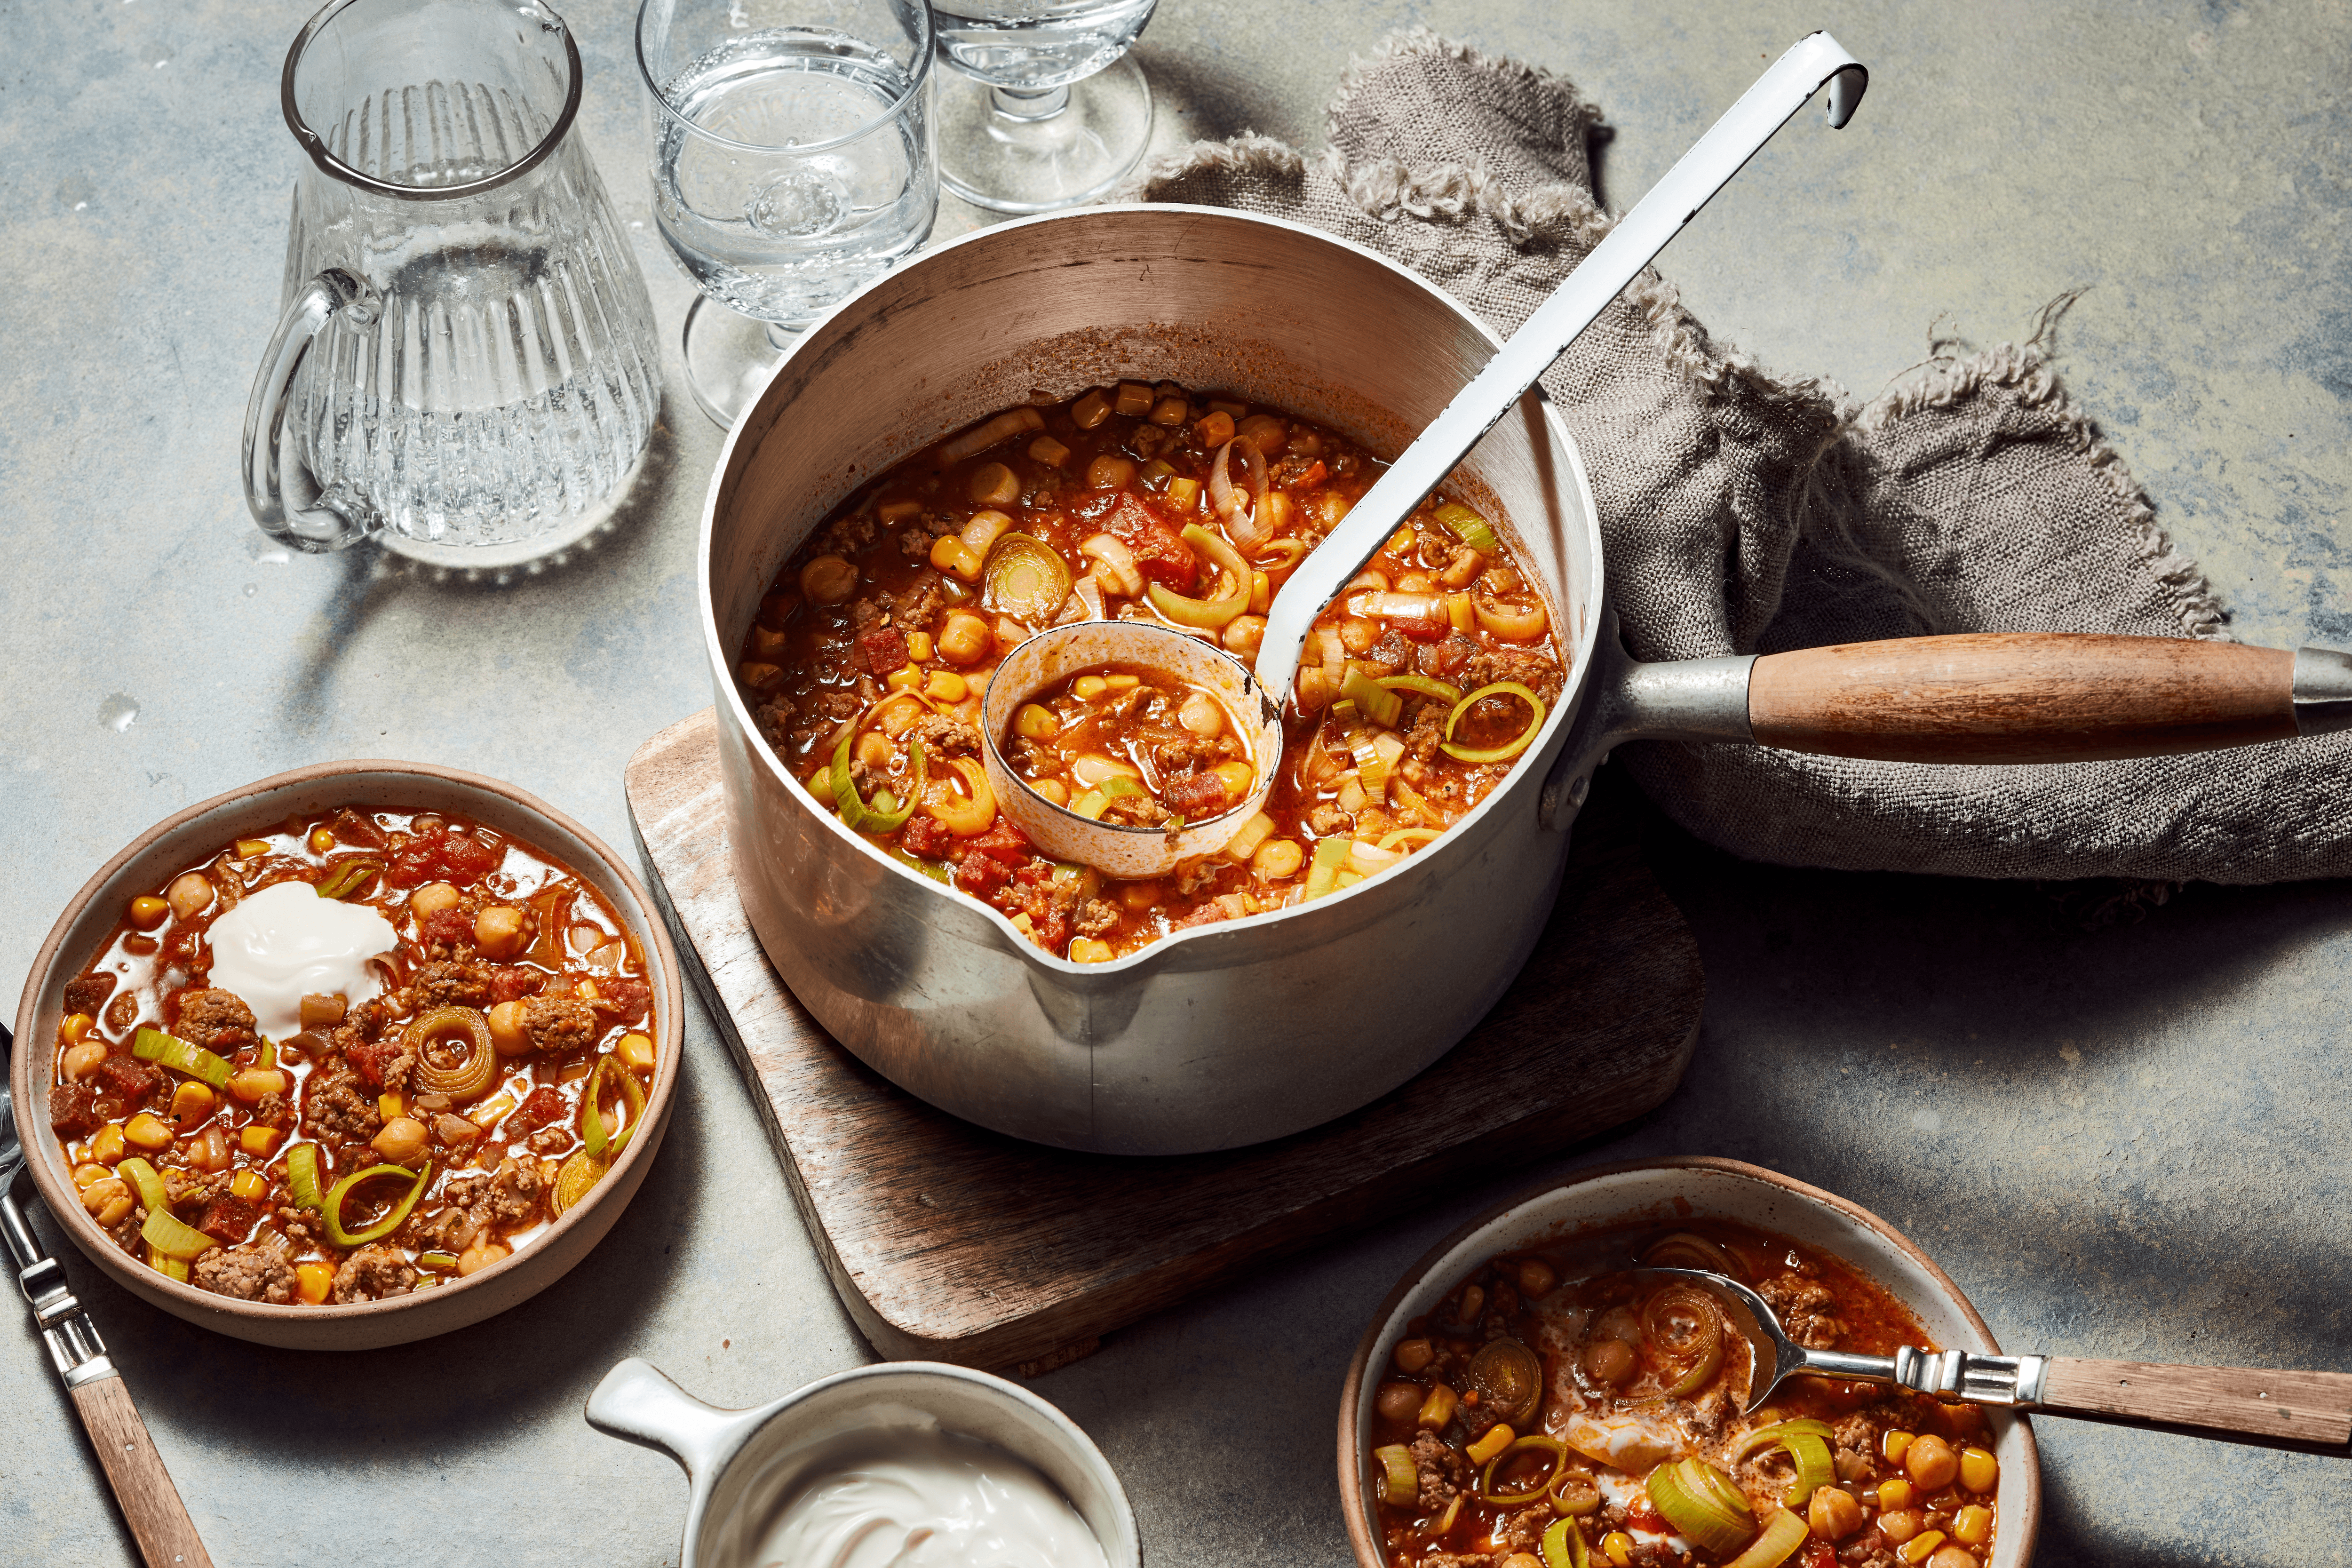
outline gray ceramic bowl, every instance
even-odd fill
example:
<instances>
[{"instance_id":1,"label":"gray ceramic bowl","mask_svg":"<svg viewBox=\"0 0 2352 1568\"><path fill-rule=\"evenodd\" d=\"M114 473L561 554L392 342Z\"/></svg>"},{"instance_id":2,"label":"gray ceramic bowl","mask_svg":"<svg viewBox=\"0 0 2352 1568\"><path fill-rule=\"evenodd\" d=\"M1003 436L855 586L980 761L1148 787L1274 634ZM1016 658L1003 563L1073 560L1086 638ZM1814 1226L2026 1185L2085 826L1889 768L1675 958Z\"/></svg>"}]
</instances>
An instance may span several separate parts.
<instances>
[{"instance_id":1,"label":"gray ceramic bowl","mask_svg":"<svg viewBox=\"0 0 2352 1568\"><path fill-rule=\"evenodd\" d=\"M1379 1378L1411 1319L1433 1311L1462 1277L1491 1256L1592 1230L1646 1222L1670 1226L1690 1218L1718 1218L1774 1232L1832 1255L1857 1268L1906 1307L1941 1347L1999 1354L1992 1333L1959 1289L1923 1252L1878 1216L1842 1198L1761 1168L1728 1160L1687 1157L1601 1166L1577 1173L1570 1181L1528 1194L1468 1223L1415 1263L1379 1307L1349 1369L1339 1412L1339 1479L1346 1525L1359 1568L1388 1568L1374 1502L1376 1486L1365 1441ZM2025 1568L2032 1554L2040 1504L2038 1454L2027 1417L1992 1410L1993 1451L2000 1462L1993 1568Z\"/></svg>"},{"instance_id":2,"label":"gray ceramic bowl","mask_svg":"<svg viewBox=\"0 0 2352 1568\"><path fill-rule=\"evenodd\" d=\"M943 1363L892 1363L864 1366L813 1383L768 1405L746 1410L720 1410L686 1394L651 1364L633 1358L612 1368L585 1403L585 1419L606 1434L668 1453L686 1470L690 1485L679 1568L753 1568L761 1536L777 1510L821 1464L835 1441L867 1430L877 1407L908 1406L935 1418L942 1429L983 1440L1032 1466L1061 1490L1098 1542L1111 1568L1140 1568L1141 1554L1134 1515L1115 1473L1094 1443L1061 1412L1024 1388L987 1373Z\"/></svg>"},{"instance_id":3,"label":"gray ceramic bowl","mask_svg":"<svg viewBox=\"0 0 2352 1568\"><path fill-rule=\"evenodd\" d=\"M61 914L34 962L17 1011L10 1086L28 1167L50 1214L87 1256L118 1283L157 1307L207 1329L257 1342L304 1350L362 1350L404 1342L465 1327L515 1305L563 1276L603 1237L639 1188L667 1131L681 1059L681 986L677 953L642 885L614 852L576 823L520 790L489 778L428 764L387 761L346 761L286 772L187 808L141 834L85 884ZM336 1306L272 1305L233 1300L169 1279L114 1246L79 1203L63 1152L50 1129L48 1100L64 987L108 937L127 900L246 833L272 830L289 816L345 805L446 812L480 821L558 859L601 893L645 952L655 997L656 1073L644 1127L604 1178L548 1230L502 1261L435 1289L383 1300Z\"/></svg>"}]
</instances>

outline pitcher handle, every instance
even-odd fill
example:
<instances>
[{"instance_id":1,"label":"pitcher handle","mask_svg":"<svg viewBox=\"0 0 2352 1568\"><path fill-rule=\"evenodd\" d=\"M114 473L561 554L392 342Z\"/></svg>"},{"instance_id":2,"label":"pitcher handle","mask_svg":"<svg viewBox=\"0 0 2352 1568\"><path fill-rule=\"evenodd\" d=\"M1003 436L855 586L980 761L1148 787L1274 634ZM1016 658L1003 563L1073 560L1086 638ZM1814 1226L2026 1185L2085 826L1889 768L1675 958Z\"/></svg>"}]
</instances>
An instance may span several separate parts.
<instances>
[{"instance_id":1,"label":"pitcher handle","mask_svg":"<svg viewBox=\"0 0 2352 1568\"><path fill-rule=\"evenodd\" d=\"M612 1436L668 1453L698 1482L709 1475L743 1424L743 1412L720 1410L689 1395L651 1364L635 1357L616 1363L589 1395L583 1415L593 1427Z\"/></svg>"},{"instance_id":2,"label":"pitcher handle","mask_svg":"<svg viewBox=\"0 0 2352 1568\"><path fill-rule=\"evenodd\" d=\"M349 547L380 530L383 520L371 508L325 498L308 471L299 470L308 499L289 497L280 471L280 453L286 406L293 382L317 337L339 311L349 312L355 324L367 325L374 321L378 301L365 286L344 271L331 268L311 279L288 305L268 347L249 400L243 434L244 481L248 508L262 531L279 542L304 552L327 552Z\"/></svg>"}]
</instances>

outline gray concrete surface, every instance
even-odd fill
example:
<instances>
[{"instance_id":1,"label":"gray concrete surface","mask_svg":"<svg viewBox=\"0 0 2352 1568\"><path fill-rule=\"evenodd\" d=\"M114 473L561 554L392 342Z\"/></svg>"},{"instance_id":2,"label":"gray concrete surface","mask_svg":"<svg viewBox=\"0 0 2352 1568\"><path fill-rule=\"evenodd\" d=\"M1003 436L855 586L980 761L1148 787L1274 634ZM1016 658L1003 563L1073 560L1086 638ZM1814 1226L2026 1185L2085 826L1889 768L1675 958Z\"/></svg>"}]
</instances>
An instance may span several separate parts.
<instances>
[{"instance_id":1,"label":"gray concrete surface","mask_svg":"<svg viewBox=\"0 0 2352 1568\"><path fill-rule=\"evenodd\" d=\"M513 779L625 843L620 765L643 736L709 701L692 628L692 525L719 436L673 385L651 468L614 534L572 564L495 588L394 568L373 553L289 561L249 527L235 478L247 381L275 313L294 150L277 116L276 71L306 0L0 0L0 471L9 567L0 591L0 973L12 988L62 901L124 838L178 805L286 766L343 754L431 758ZM1982 344L2023 336L2045 300L2088 285L2060 332L2064 368L2253 641L2348 640L2343 447L2352 371L2343 239L2352 33L2342 5L1906 4L1476 0L1167 0L1139 51L1163 97L1162 141L1251 128L1309 144L1344 59L1393 26L1419 22L1570 74L1608 110L1607 196L1630 202L1778 48L1823 24L1874 66L1872 97L1851 132L1780 142L1671 251L1665 268L1716 332L1783 371L1827 374L1864 395L1927 353L1931 331ZM2098 1355L2352 1369L2343 1300L2352 1272L2336 1037L2351 1018L2352 895L2341 884L2185 893L2142 921L2084 931L2076 909L2034 889L1747 867L1658 829L1658 862L1699 931L1713 989L1697 1062L1664 1110L1562 1163L1664 1151L1738 1155L1822 1183L1884 1213L1930 1247L2011 1346ZM644 1354L713 1401L749 1404L868 1355L830 1294L724 1053L698 1016L675 1129L641 1197L591 1262L536 1301L451 1340L351 1358L271 1352L204 1334L124 1297L68 1255L218 1563L673 1563L684 1485L663 1459L590 1433L578 1405L612 1361ZM1344 1562L1329 1461L1336 1384L1368 1309L1427 1242L1531 1175L1497 1176L1145 1323L1038 1385L1098 1438L1126 1479L1157 1565ZM2047 1422L2046 1563L2304 1564L2352 1559L2339 1463ZM0 1562L99 1563L130 1556L89 1454L21 1315L0 1311ZM646 219L645 145L623 0L568 0L590 67L586 134L626 220ZM633 230L667 332L689 293L648 228Z\"/></svg>"}]
</instances>

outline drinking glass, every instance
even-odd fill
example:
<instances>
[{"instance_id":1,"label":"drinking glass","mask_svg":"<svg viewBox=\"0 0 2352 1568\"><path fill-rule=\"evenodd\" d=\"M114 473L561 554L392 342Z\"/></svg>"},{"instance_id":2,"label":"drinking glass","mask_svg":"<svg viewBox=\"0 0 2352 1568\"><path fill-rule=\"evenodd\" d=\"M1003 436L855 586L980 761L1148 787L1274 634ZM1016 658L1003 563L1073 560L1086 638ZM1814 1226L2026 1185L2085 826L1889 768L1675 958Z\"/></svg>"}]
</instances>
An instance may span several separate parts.
<instances>
[{"instance_id":1,"label":"drinking glass","mask_svg":"<svg viewBox=\"0 0 2352 1568\"><path fill-rule=\"evenodd\" d=\"M296 550L322 552L377 536L394 550L440 564L490 568L548 553L592 531L646 450L661 397L657 342L646 284L573 123L583 89L580 54L563 20L535 0L331 0L290 47L280 86L285 121L309 156L295 187L281 317L249 400L242 458L248 507L264 531Z\"/></svg>"},{"instance_id":2,"label":"drinking glass","mask_svg":"<svg viewBox=\"0 0 2352 1568\"><path fill-rule=\"evenodd\" d=\"M924 243L936 216L938 187L927 103L934 35L924 0L645 0L637 22L637 49L652 120L654 205L658 229L699 290L684 325L685 361L696 399L713 419L729 426L761 388L794 332Z\"/></svg>"},{"instance_id":3,"label":"drinking glass","mask_svg":"<svg viewBox=\"0 0 2352 1568\"><path fill-rule=\"evenodd\" d=\"M1152 99L1144 73L1126 53L1150 20L1157 0L933 0L940 51L957 76L942 76L938 102L942 180L954 195L993 210L1027 214L1054 210L1101 197L1136 166L1150 142Z\"/></svg>"}]
</instances>

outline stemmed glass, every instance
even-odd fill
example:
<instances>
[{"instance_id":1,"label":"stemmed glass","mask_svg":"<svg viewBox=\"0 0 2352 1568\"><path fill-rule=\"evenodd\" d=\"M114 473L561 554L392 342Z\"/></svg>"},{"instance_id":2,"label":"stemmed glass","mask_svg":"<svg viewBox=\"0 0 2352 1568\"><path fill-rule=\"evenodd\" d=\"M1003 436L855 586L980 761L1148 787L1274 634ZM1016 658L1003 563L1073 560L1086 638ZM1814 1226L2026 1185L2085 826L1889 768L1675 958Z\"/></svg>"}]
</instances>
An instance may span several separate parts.
<instances>
[{"instance_id":1,"label":"stemmed glass","mask_svg":"<svg viewBox=\"0 0 2352 1568\"><path fill-rule=\"evenodd\" d=\"M926 103L934 32L925 0L645 0L637 22L637 57L648 90L655 214L662 235L699 290L684 325L685 364L696 399L714 421L730 426L762 384L795 331L923 244L935 219L939 186Z\"/></svg>"},{"instance_id":2,"label":"stemmed glass","mask_svg":"<svg viewBox=\"0 0 2352 1568\"><path fill-rule=\"evenodd\" d=\"M1144 74L1127 53L1151 16L1157 0L932 0L940 54L954 74L941 76L937 98L942 177L949 190L968 202L1003 212L1037 214L1101 197L1135 167L1148 146L1152 121L1152 97Z\"/></svg>"}]
</instances>

